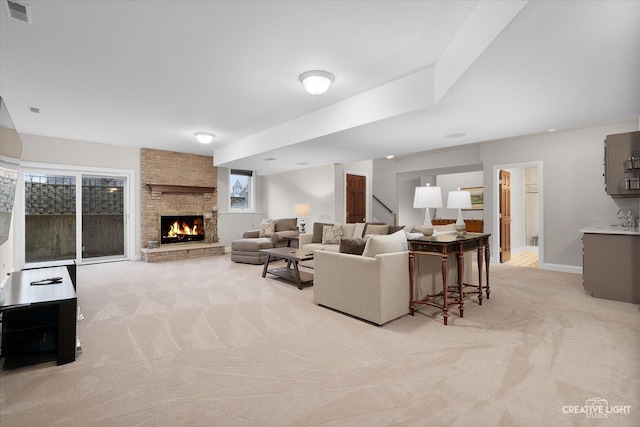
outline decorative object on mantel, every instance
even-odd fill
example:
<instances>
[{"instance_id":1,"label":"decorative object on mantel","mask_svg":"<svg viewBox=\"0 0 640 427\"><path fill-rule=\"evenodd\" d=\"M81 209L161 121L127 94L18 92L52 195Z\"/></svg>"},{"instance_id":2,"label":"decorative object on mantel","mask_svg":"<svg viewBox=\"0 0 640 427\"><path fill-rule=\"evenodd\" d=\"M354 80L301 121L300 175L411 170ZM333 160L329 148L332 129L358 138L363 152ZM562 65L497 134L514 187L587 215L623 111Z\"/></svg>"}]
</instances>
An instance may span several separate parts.
<instances>
[{"instance_id":1,"label":"decorative object on mantel","mask_svg":"<svg viewBox=\"0 0 640 427\"><path fill-rule=\"evenodd\" d=\"M304 217L310 215L310 205L308 204L295 204L294 209L294 214L298 217L300 217L299 225L299 229L300 233L306 233L305 229L306 225L305 222Z\"/></svg>"},{"instance_id":2,"label":"decorative object on mantel","mask_svg":"<svg viewBox=\"0 0 640 427\"><path fill-rule=\"evenodd\" d=\"M426 208L422 231L425 236L430 236L434 233L434 228L431 220L429 208L437 208L442 207L442 201L441 188L436 186L432 187L428 183L425 187L416 187L414 197L414 201L413 208Z\"/></svg>"},{"instance_id":3,"label":"decorative object on mantel","mask_svg":"<svg viewBox=\"0 0 640 427\"><path fill-rule=\"evenodd\" d=\"M457 220L455 226L458 235L464 235L466 232L466 225L462 216L462 209L470 209L472 206L471 199L471 195L469 191L460 191L460 189L457 191L450 191L448 194L447 209L458 209L458 213Z\"/></svg>"}]
</instances>

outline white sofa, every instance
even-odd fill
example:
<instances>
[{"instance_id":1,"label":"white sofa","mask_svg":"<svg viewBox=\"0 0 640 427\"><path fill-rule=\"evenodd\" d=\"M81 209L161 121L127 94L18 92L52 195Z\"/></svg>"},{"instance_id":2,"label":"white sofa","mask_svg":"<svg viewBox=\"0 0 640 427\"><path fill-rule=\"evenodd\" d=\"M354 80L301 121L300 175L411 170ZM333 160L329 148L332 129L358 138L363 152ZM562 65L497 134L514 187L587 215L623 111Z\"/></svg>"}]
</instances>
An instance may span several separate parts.
<instances>
[{"instance_id":1,"label":"white sofa","mask_svg":"<svg viewBox=\"0 0 640 427\"><path fill-rule=\"evenodd\" d=\"M392 235L378 236L369 239L363 255L355 255L324 250L316 250L314 258L314 303L334 309L373 323L380 325L408 313L409 299L409 285L408 256L404 231L400 231Z\"/></svg>"},{"instance_id":2,"label":"white sofa","mask_svg":"<svg viewBox=\"0 0 640 427\"><path fill-rule=\"evenodd\" d=\"M337 252L339 245L333 245L337 248L319 248L314 251L314 303L337 310L364 320L380 325L409 313L410 292L408 258L408 250L399 250L394 252L377 254L371 257L341 253ZM436 294L442 290L442 265L440 256L416 256L415 298L419 299L428 294ZM469 252L464 255L464 282L473 284L472 275L473 253ZM457 278L457 263L455 255L449 255L448 266L449 270L448 279L449 285L455 285ZM447 232L447 226L441 226L440 232ZM303 245L301 239L301 247L308 249L311 247ZM392 238L390 234L381 238Z\"/></svg>"}]
</instances>

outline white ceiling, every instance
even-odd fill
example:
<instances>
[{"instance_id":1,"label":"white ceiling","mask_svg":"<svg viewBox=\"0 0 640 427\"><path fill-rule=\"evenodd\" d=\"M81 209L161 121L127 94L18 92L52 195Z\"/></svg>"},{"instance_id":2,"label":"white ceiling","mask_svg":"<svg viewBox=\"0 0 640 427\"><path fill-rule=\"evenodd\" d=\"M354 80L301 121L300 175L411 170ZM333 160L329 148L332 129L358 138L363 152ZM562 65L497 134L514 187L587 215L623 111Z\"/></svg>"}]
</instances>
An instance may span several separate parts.
<instances>
[{"instance_id":1,"label":"white ceiling","mask_svg":"<svg viewBox=\"0 0 640 427\"><path fill-rule=\"evenodd\" d=\"M212 155L217 165L253 169L265 174L319 165L403 155L448 146L590 125L640 116L640 1L229 1L18 1L31 7L31 25L8 18L5 0L0 21L0 89L18 132L94 142ZM335 82L326 94L315 97L306 93L297 78L302 71L323 69L335 74ZM192 135L198 130L218 134L212 145L200 145ZM462 138L445 138L445 134L464 133ZM29 106L41 109L39 114L30 113Z\"/></svg>"}]
</instances>

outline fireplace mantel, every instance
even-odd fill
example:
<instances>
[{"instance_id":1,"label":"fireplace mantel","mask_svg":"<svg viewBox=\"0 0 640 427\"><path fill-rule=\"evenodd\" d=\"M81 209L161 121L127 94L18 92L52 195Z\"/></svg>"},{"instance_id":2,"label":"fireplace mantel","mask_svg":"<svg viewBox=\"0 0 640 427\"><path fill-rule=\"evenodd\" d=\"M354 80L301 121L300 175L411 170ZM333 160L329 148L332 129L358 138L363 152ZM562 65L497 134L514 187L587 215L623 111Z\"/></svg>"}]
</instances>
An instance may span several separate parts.
<instances>
[{"instance_id":1,"label":"fireplace mantel","mask_svg":"<svg viewBox=\"0 0 640 427\"><path fill-rule=\"evenodd\" d=\"M203 194L205 199L211 199L217 187L186 186L184 185L156 184L149 183L145 185L147 185L151 190L152 194L152 199L159 199L163 193L180 193Z\"/></svg>"}]
</instances>

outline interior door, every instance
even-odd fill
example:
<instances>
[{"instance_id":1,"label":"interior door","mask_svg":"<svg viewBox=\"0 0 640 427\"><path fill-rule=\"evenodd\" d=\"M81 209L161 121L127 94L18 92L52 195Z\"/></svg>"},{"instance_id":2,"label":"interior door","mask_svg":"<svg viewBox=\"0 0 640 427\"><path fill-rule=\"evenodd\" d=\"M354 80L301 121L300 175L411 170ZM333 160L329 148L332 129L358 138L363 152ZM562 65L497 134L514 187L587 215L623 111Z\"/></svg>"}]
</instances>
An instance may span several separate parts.
<instances>
[{"instance_id":1,"label":"interior door","mask_svg":"<svg viewBox=\"0 0 640 427\"><path fill-rule=\"evenodd\" d=\"M366 176L347 174L346 181L346 222L349 223L366 222Z\"/></svg>"},{"instance_id":2,"label":"interior door","mask_svg":"<svg viewBox=\"0 0 640 427\"><path fill-rule=\"evenodd\" d=\"M500 262L502 263L511 260L511 217L510 198L511 194L510 181L510 173L505 170L499 170L499 177L500 209L499 215L500 229Z\"/></svg>"}]
</instances>

